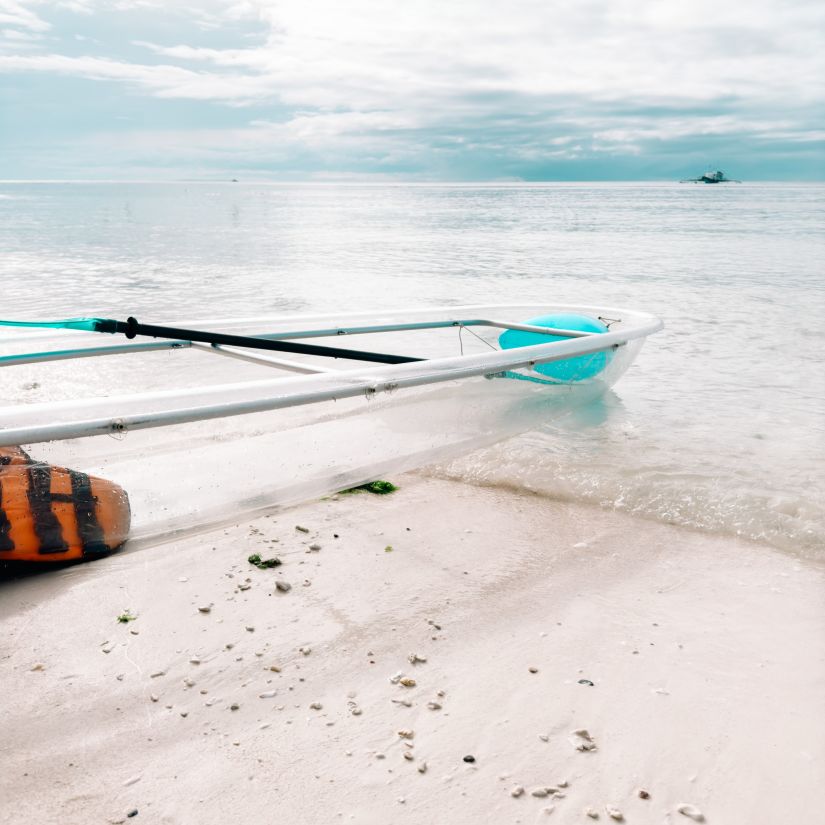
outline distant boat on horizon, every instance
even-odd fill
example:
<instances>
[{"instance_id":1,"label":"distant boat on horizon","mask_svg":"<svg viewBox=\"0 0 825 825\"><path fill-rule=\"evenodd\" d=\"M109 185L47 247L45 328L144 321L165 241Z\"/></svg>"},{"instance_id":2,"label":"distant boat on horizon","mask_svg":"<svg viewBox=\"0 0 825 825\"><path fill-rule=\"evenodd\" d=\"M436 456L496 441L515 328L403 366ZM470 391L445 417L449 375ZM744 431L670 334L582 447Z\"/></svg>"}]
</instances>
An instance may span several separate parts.
<instances>
[{"instance_id":1,"label":"distant boat on horizon","mask_svg":"<svg viewBox=\"0 0 825 825\"><path fill-rule=\"evenodd\" d=\"M679 182L688 182L712 184L730 182L741 183L741 181L727 178L723 171L719 170L704 172L700 177L691 179L684 179Z\"/></svg>"}]
</instances>

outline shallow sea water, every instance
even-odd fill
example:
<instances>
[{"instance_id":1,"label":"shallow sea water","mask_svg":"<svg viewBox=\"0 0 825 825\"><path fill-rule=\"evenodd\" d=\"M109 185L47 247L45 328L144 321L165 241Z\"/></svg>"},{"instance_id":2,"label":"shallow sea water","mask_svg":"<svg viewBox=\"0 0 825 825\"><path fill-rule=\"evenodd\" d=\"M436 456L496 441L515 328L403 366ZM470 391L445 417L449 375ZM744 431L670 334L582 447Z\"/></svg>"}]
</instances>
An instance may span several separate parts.
<instances>
[{"instance_id":1,"label":"shallow sea water","mask_svg":"<svg viewBox=\"0 0 825 825\"><path fill-rule=\"evenodd\" d=\"M825 543L825 186L809 184L680 185L676 184L415 185L353 185L0 183L0 271L3 281L2 318L136 315L146 321L464 304L558 302L638 308L662 316L667 328L649 340L633 367L604 400L576 414L439 468L438 472L625 511L648 518L765 541L797 552L822 554ZM7 400L25 400L26 389L5 369L0 385Z\"/></svg>"}]
</instances>

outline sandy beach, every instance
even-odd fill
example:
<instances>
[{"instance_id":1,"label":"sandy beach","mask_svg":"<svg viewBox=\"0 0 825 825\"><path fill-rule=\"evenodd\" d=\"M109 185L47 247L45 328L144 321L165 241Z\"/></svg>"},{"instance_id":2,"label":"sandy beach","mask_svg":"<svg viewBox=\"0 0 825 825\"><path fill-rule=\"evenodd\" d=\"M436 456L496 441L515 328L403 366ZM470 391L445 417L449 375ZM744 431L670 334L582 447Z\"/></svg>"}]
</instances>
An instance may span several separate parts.
<instances>
[{"instance_id":1,"label":"sandy beach","mask_svg":"<svg viewBox=\"0 0 825 825\"><path fill-rule=\"evenodd\" d=\"M532 496L409 474L392 496L340 495L167 544L129 549L99 562L0 583L3 712L1 793L4 823L179 823L463 823L604 822L742 825L821 822L825 817L825 702L823 566L761 546ZM282 560L280 567L259 570L246 560L253 553Z\"/></svg>"}]
</instances>

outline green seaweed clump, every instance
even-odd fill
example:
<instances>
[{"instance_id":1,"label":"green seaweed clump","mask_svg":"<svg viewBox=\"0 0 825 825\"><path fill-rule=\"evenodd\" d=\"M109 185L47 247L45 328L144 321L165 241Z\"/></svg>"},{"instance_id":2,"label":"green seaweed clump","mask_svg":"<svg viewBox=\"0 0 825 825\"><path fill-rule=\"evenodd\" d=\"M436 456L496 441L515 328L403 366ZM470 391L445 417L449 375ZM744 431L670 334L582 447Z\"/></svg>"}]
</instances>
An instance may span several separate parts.
<instances>
[{"instance_id":1,"label":"green seaweed clump","mask_svg":"<svg viewBox=\"0 0 825 825\"><path fill-rule=\"evenodd\" d=\"M128 610L126 610L121 614L117 618L118 623L128 623L135 620L137 616L133 614Z\"/></svg>"},{"instance_id":2,"label":"green seaweed clump","mask_svg":"<svg viewBox=\"0 0 825 825\"><path fill-rule=\"evenodd\" d=\"M342 491L345 493L355 493L363 491L378 495L386 495L397 491L398 487L389 481L379 480L371 482Z\"/></svg>"},{"instance_id":3,"label":"green seaweed clump","mask_svg":"<svg viewBox=\"0 0 825 825\"><path fill-rule=\"evenodd\" d=\"M282 564L281 560L276 557L268 559L262 559L259 554L253 554L248 557L248 562L260 569L267 569L276 567Z\"/></svg>"}]
</instances>

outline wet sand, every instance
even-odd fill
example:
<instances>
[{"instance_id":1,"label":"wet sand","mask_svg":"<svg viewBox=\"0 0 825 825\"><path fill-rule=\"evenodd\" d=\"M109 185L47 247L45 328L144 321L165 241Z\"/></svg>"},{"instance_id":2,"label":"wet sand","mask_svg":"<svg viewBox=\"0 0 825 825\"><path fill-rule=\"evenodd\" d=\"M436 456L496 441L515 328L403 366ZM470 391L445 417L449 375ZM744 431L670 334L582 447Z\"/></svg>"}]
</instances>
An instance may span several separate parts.
<instances>
[{"instance_id":1,"label":"wet sand","mask_svg":"<svg viewBox=\"0 0 825 825\"><path fill-rule=\"evenodd\" d=\"M824 568L762 546L531 496L408 475L392 496L341 495L183 540L121 553L99 562L0 584L0 640L3 702L1 794L4 823L314 823L467 823L600 822L769 825L822 821L825 809L819 789L825 782ZM259 570L246 560L251 553L282 559L277 568Z\"/></svg>"}]
</instances>

